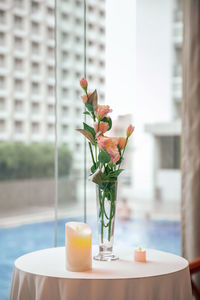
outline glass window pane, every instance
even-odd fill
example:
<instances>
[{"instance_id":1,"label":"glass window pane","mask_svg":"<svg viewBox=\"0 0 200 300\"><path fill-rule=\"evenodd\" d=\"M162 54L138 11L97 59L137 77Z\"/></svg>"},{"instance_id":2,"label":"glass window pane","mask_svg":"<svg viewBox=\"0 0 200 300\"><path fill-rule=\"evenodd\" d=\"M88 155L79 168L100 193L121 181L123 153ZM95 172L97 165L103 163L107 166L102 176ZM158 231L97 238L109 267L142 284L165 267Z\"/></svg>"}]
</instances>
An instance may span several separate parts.
<instances>
[{"instance_id":1,"label":"glass window pane","mask_svg":"<svg viewBox=\"0 0 200 300\"><path fill-rule=\"evenodd\" d=\"M65 236L64 232L65 228L64 225L66 221L73 220L84 221L84 139L76 129L81 128L84 117L82 113L84 108L81 97L80 79L84 76L84 42L83 9L84 11L83 1L65 1L57 0L57 18L58 22L57 31L57 82L57 115L58 119L57 128L58 172L58 245L64 245L64 240Z\"/></svg>"},{"instance_id":2,"label":"glass window pane","mask_svg":"<svg viewBox=\"0 0 200 300\"><path fill-rule=\"evenodd\" d=\"M14 0L12 1L1 1L4 8L0 13L0 137L0 235L1 246L0 255L0 271L2 275L0 279L0 299L8 299L11 276L15 259L24 254L39 249L53 247L54 243L54 155L55 133L55 117L54 113L55 103L54 87L55 83L54 73L55 69L55 61L49 61L46 54L47 46L54 47L55 43L52 39L52 31L49 31L49 27L54 28L54 17L51 16L54 9L54 1L34 1ZM7 6L4 2L11 2Z\"/></svg>"}]
</instances>

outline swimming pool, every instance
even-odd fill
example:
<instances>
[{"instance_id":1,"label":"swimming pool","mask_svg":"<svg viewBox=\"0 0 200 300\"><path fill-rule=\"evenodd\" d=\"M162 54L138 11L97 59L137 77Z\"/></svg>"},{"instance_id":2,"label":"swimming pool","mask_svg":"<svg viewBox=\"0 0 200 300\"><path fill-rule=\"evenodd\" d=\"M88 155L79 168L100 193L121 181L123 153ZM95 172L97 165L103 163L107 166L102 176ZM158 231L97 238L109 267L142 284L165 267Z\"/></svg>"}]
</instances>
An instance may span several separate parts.
<instances>
[{"instance_id":1,"label":"swimming pool","mask_svg":"<svg viewBox=\"0 0 200 300\"><path fill-rule=\"evenodd\" d=\"M13 267L14 260L18 257L28 252L51 247L54 247L54 221L38 223L0 229L0 300L7 300L9 295L10 283ZM154 248L160 250L168 251L177 254L181 254L180 241L180 222L176 221L160 220L133 219L124 223L116 222L115 237L115 245L120 246L120 245L135 246L141 245L143 247ZM64 246L65 229L64 225L66 221L82 221L82 219L74 219L59 220L58 225L58 246ZM93 217L88 218L88 223L91 227L93 232L93 244L97 243L97 233L96 218Z\"/></svg>"}]
</instances>

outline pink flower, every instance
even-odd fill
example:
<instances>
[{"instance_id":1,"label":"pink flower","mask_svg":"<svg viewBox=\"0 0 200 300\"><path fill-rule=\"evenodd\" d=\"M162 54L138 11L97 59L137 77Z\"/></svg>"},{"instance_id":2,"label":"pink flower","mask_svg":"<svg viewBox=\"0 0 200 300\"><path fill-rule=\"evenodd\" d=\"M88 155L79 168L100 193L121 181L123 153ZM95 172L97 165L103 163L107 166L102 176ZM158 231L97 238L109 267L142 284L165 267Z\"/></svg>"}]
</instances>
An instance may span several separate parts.
<instances>
[{"instance_id":1,"label":"pink flower","mask_svg":"<svg viewBox=\"0 0 200 300\"><path fill-rule=\"evenodd\" d=\"M109 112L113 112L112 111L108 105L98 105L96 110L95 113L96 115L100 120L107 116L107 115Z\"/></svg>"},{"instance_id":2,"label":"pink flower","mask_svg":"<svg viewBox=\"0 0 200 300\"><path fill-rule=\"evenodd\" d=\"M88 83L86 79L84 78L83 77L80 81L81 88L82 87L85 91L87 89Z\"/></svg>"},{"instance_id":3,"label":"pink flower","mask_svg":"<svg viewBox=\"0 0 200 300\"><path fill-rule=\"evenodd\" d=\"M115 164L116 164L119 159L120 159L120 155L118 149L116 145L110 145L112 146L108 147L107 151L109 154L111 158L112 163Z\"/></svg>"},{"instance_id":4,"label":"pink flower","mask_svg":"<svg viewBox=\"0 0 200 300\"><path fill-rule=\"evenodd\" d=\"M105 137L106 136L101 136L97 138L97 141L99 148L103 149L101 150L106 150L106 147L109 143L111 138Z\"/></svg>"},{"instance_id":5,"label":"pink flower","mask_svg":"<svg viewBox=\"0 0 200 300\"><path fill-rule=\"evenodd\" d=\"M123 137L119 137L118 140L118 144L120 148L120 149L124 149L127 143L127 139Z\"/></svg>"},{"instance_id":6,"label":"pink flower","mask_svg":"<svg viewBox=\"0 0 200 300\"><path fill-rule=\"evenodd\" d=\"M106 122L100 122L98 127L98 123L94 123L94 129L96 133L98 132L102 132L100 133L101 135L104 134L109 128L109 124Z\"/></svg>"},{"instance_id":7,"label":"pink flower","mask_svg":"<svg viewBox=\"0 0 200 300\"><path fill-rule=\"evenodd\" d=\"M88 99L91 95L93 93L88 93L88 96L86 95L81 96L82 99L84 104L88 101Z\"/></svg>"},{"instance_id":8,"label":"pink flower","mask_svg":"<svg viewBox=\"0 0 200 300\"><path fill-rule=\"evenodd\" d=\"M126 134L127 138L129 138L133 132L135 128L131 125L129 125L127 129Z\"/></svg>"},{"instance_id":9,"label":"pink flower","mask_svg":"<svg viewBox=\"0 0 200 300\"><path fill-rule=\"evenodd\" d=\"M119 151L117 147L118 142L118 138L112 138L100 136L97 140L98 146L102 149L108 152L111 158L111 160L114 164L120 159L120 155Z\"/></svg>"}]
</instances>

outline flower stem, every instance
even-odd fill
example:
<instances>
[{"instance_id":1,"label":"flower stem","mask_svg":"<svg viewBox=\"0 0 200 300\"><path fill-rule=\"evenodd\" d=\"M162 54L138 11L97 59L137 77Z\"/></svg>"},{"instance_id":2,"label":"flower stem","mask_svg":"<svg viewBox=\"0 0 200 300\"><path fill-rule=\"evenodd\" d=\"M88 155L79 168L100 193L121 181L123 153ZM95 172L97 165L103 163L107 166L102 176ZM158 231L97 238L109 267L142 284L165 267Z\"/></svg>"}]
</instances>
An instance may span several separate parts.
<instances>
[{"instance_id":1,"label":"flower stem","mask_svg":"<svg viewBox=\"0 0 200 300\"><path fill-rule=\"evenodd\" d=\"M95 157L97 163L97 144L95 144Z\"/></svg>"},{"instance_id":2,"label":"flower stem","mask_svg":"<svg viewBox=\"0 0 200 300\"><path fill-rule=\"evenodd\" d=\"M92 159L93 163L96 169L96 163L95 162L93 153L91 144L92 143L88 142L89 146ZM95 147L96 149L96 146Z\"/></svg>"},{"instance_id":3,"label":"flower stem","mask_svg":"<svg viewBox=\"0 0 200 300\"><path fill-rule=\"evenodd\" d=\"M126 143L122 153L121 158L123 158L124 154L128 141L128 136L126 139ZM121 163L120 163L118 167L118 171L120 169Z\"/></svg>"}]
</instances>

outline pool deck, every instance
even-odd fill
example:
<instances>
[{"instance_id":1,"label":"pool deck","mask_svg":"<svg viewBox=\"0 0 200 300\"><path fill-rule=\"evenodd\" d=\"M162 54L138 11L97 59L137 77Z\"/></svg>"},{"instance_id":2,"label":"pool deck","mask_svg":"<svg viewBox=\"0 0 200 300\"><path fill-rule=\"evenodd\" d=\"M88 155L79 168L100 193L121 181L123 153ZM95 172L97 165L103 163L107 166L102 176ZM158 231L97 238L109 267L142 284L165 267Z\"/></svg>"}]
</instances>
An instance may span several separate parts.
<instances>
[{"instance_id":1,"label":"pool deck","mask_svg":"<svg viewBox=\"0 0 200 300\"><path fill-rule=\"evenodd\" d=\"M64 218L79 217L83 216L83 204L77 204L73 205L69 205L64 207L59 207L56 215L55 212L54 207L32 207L24 209L17 210L10 212L5 213L0 213L0 227L10 227L37 222L50 221L54 220L57 214L57 218ZM151 219L178 220L180 220L180 204L176 203L166 203L164 202L160 203L156 203L150 207L149 203L144 202L140 201L135 201L131 206L132 213L132 217L146 218ZM96 203L88 203L87 208L87 215L96 215Z\"/></svg>"}]
</instances>

